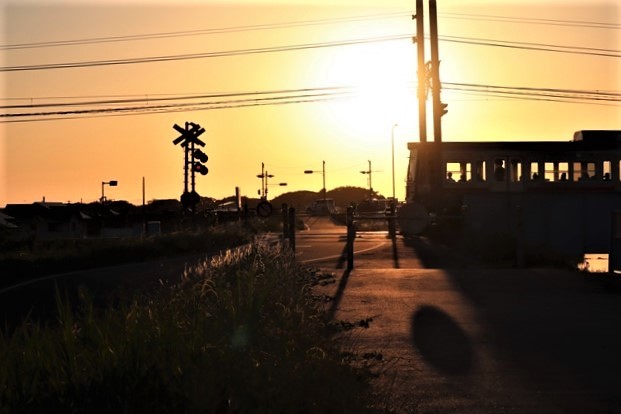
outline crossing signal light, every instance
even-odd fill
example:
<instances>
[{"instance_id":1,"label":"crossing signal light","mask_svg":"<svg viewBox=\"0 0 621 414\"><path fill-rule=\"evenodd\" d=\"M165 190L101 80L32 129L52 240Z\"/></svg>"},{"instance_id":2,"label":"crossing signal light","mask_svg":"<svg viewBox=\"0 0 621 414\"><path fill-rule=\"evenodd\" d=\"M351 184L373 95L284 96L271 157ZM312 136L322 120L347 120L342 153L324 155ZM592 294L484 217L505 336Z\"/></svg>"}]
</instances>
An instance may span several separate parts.
<instances>
[{"instance_id":1,"label":"crossing signal light","mask_svg":"<svg viewBox=\"0 0 621 414\"><path fill-rule=\"evenodd\" d=\"M208 158L207 154L206 154L199 149L195 149L197 150L194 150L193 155L194 158L199 160L202 164L203 163L207 162Z\"/></svg>"},{"instance_id":2,"label":"crossing signal light","mask_svg":"<svg viewBox=\"0 0 621 414\"><path fill-rule=\"evenodd\" d=\"M208 168L204 165L199 162L195 162L193 165L193 171L200 173L202 175L206 175L208 172Z\"/></svg>"}]
</instances>

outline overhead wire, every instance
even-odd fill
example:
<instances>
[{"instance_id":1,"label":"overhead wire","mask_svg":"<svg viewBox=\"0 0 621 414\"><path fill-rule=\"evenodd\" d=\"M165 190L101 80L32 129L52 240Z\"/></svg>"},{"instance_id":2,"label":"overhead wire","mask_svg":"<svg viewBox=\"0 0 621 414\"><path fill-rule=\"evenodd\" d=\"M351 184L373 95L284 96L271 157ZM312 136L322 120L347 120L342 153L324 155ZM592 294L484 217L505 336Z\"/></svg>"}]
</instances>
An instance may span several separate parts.
<instances>
[{"instance_id":1,"label":"overhead wire","mask_svg":"<svg viewBox=\"0 0 621 414\"><path fill-rule=\"evenodd\" d=\"M354 85L263 91L205 94L199 95L199 99L209 99L196 102L197 96L191 95L160 99L161 104L154 105L147 100L130 99L113 101L117 104L132 104L132 106L95 108L91 107L78 109L29 112L12 112L0 114L0 122L9 122L47 119L52 120L60 117L128 113L135 114L222 109L281 104L318 102L356 98L358 91ZM519 87L479 84L444 82L441 89L445 90L493 96L520 98L535 100L554 99L564 102L598 103L603 102L621 102L621 92L579 90L573 89ZM4 109L39 109L45 107L66 107L63 102L40 105L29 106L23 105L4 107ZM107 101L81 102L78 106L99 105ZM413 82L403 86L414 91L416 87ZM145 104L135 105L141 102ZM75 106L73 102L69 106Z\"/></svg>"},{"instance_id":2,"label":"overhead wire","mask_svg":"<svg viewBox=\"0 0 621 414\"><path fill-rule=\"evenodd\" d=\"M407 16L411 14L410 12L395 12L393 13L385 13L347 17L292 21L286 22L216 28L152 33L118 36L114 36L37 42L0 45L0 50L16 50L20 49L83 45L103 43L132 41L158 39L176 37L207 35L263 30L277 29L318 25L388 19Z\"/></svg>"},{"instance_id":3,"label":"overhead wire","mask_svg":"<svg viewBox=\"0 0 621 414\"><path fill-rule=\"evenodd\" d=\"M442 13L438 13L439 17L451 19L478 20L511 23L523 23L543 25L590 28L603 29L621 29L621 24L600 22L572 20L535 18L493 15L462 13L451 13L446 12Z\"/></svg>"},{"instance_id":4,"label":"overhead wire","mask_svg":"<svg viewBox=\"0 0 621 414\"><path fill-rule=\"evenodd\" d=\"M81 45L167 38L229 33L248 31L276 29L348 22L354 22L370 20L389 19L406 16L410 16L413 12L395 12L393 13L386 13L335 18L331 18L250 25L204 29L148 33L120 36L112 36L38 42L22 43L0 45L0 50L16 50L23 49ZM512 23L522 23L593 28L616 29L621 28L620 24L571 20L546 19L463 13L439 13L439 18L493 21Z\"/></svg>"},{"instance_id":5,"label":"overhead wire","mask_svg":"<svg viewBox=\"0 0 621 414\"><path fill-rule=\"evenodd\" d=\"M34 65L28 65L6 66L0 67L0 72L9 72L42 70L76 68L85 68L89 67L133 64L200 59L222 57L290 51L336 47L410 39L412 35L409 34L405 35L393 35L353 39L341 41L300 44L294 45L230 50L215 52L209 52L175 55L168 55L134 58L102 60L74 62L54 63Z\"/></svg>"},{"instance_id":6,"label":"overhead wire","mask_svg":"<svg viewBox=\"0 0 621 414\"><path fill-rule=\"evenodd\" d=\"M173 94L129 95L137 98L120 99L114 96L110 99L95 101L38 103L24 104L0 106L4 110L97 105L125 105L131 103L150 102L147 106L100 108L91 108L69 111L56 111L0 114L0 118L38 117L64 117L72 115L123 114L135 113L189 110L190 105L209 105L209 109L218 109L226 107L241 107L281 103L288 99L293 103L307 102L306 99L341 99L352 91L339 91L342 87L329 87L251 92L242 92L219 94L196 94L181 96ZM0 72L55 69L156 62L230 56L298 50L410 39L412 34L355 39L342 41L212 52L190 54L107 60L1 67ZM603 92L504 87L489 85L481 85L450 83L444 83L444 88L458 92L485 93L489 96L508 96L515 97L521 95L532 98L539 97L561 99L565 102L578 99L589 102L602 101L619 101L619 94L612 92L608 94ZM508 41L451 36L441 36L440 41L492 46L613 57L621 57L621 51L615 50ZM353 21L373 18L404 15L404 13L389 14L291 22L204 30L200 32L204 34L220 30L224 32L289 27L297 25L320 24L331 22ZM593 27L596 22L566 21L562 20L513 18L498 16L448 13L460 18L485 19L503 19L542 24L588 24ZM150 34L100 38L78 39L74 42L92 42L140 40L147 37L187 35L198 33L199 31L181 31ZM233 99L229 101L156 105L151 103L195 99L233 98L251 95L279 94L294 94L277 97ZM28 45L44 47L42 43L34 43ZM607 24L602 24L609 28L618 28ZM48 46L54 42L43 42ZM19 98L9 98L3 100L15 100ZM27 46L26 44L7 46Z\"/></svg>"},{"instance_id":7,"label":"overhead wire","mask_svg":"<svg viewBox=\"0 0 621 414\"><path fill-rule=\"evenodd\" d=\"M0 72L34 71L39 70L78 68L163 62L223 57L291 51L348 46L372 43L386 42L413 39L412 34L402 34L344 40L344 41L325 42L258 48L243 49L175 55L166 55L134 58L54 63L34 65L28 65L6 66L0 67ZM476 45L519 49L609 57L621 58L621 50L580 47L540 43L518 42L454 36L439 36L439 41Z\"/></svg>"}]
</instances>

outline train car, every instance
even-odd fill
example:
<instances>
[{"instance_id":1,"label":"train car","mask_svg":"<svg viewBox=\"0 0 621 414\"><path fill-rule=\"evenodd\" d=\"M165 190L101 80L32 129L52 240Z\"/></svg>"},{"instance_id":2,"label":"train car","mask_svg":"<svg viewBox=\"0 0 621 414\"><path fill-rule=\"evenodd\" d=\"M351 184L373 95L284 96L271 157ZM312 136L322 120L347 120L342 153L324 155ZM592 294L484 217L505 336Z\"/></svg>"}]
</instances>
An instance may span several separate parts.
<instances>
[{"instance_id":1,"label":"train car","mask_svg":"<svg viewBox=\"0 0 621 414\"><path fill-rule=\"evenodd\" d=\"M571 141L495 142L415 142L407 144L410 154L406 185L406 201L399 211L400 231L406 235L422 234L432 226L449 226L457 224L471 232L489 234L506 234L521 238L530 245L542 246L567 253L608 252L611 234L611 218L613 211L621 209L621 130L586 130L576 132Z\"/></svg>"}]
</instances>

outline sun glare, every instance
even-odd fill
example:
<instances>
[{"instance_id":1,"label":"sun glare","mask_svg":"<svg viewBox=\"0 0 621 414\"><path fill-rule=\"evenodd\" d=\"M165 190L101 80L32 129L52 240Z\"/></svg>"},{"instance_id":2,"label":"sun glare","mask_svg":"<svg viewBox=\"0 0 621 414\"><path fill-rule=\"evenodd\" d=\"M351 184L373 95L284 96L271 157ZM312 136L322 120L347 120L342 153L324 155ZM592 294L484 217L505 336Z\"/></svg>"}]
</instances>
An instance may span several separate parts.
<instances>
[{"instance_id":1,"label":"sun glare","mask_svg":"<svg viewBox=\"0 0 621 414\"><path fill-rule=\"evenodd\" d=\"M349 93L346 97L330 104L330 116L344 128L355 131L367 131L377 126L391 125L401 118L415 98L415 67L411 49L402 43L384 43L356 47L341 52L333 57L323 77L323 84L333 86L346 86Z\"/></svg>"}]
</instances>

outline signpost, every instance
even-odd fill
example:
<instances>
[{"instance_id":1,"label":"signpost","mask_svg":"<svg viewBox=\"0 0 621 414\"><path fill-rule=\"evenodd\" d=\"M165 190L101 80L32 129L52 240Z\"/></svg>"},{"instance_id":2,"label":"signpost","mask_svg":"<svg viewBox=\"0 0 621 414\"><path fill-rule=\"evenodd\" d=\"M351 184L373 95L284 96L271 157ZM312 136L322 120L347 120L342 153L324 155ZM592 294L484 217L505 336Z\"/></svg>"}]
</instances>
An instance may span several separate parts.
<instances>
[{"instance_id":1,"label":"signpost","mask_svg":"<svg viewBox=\"0 0 621 414\"><path fill-rule=\"evenodd\" d=\"M268 201L264 200L260 202L259 202L256 208L256 212L259 217L266 218L271 216L273 209L272 205Z\"/></svg>"}]
</instances>

